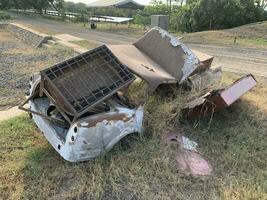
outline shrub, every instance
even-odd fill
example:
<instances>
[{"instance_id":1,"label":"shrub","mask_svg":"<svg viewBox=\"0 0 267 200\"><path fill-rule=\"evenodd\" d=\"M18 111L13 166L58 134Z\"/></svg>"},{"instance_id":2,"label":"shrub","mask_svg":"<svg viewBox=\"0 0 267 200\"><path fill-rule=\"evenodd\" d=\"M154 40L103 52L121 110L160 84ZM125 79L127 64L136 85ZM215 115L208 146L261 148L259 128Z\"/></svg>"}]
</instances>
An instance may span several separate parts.
<instances>
[{"instance_id":1,"label":"shrub","mask_svg":"<svg viewBox=\"0 0 267 200\"><path fill-rule=\"evenodd\" d=\"M8 13L1 11L0 12L0 20L6 20L11 19L11 17Z\"/></svg>"}]
</instances>

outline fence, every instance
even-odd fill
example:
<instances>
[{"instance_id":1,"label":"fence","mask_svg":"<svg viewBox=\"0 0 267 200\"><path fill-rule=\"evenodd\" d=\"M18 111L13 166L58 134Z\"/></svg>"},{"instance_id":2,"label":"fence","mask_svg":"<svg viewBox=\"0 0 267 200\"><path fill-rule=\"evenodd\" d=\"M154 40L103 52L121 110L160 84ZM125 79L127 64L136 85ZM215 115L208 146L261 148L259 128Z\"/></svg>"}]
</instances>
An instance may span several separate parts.
<instances>
[{"instance_id":1,"label":"fence","mask_svg":"<svg viewBox=\"0 0 267 200\"><path fill-rule=\"evenodd\" d=\"M42 10L42 13L39 12L33 9L24 10L20 9L12 9L13 12L21 13L32 14L41 14L45 16L58 17L62 18L63 20L68 19L66 20L77 22L77 21L82 22L87 22L89 18L89 15L86 14L76 13L67 12L63 13L62 14L57 11L47 10Z\"/></svg>"}]
</instances>

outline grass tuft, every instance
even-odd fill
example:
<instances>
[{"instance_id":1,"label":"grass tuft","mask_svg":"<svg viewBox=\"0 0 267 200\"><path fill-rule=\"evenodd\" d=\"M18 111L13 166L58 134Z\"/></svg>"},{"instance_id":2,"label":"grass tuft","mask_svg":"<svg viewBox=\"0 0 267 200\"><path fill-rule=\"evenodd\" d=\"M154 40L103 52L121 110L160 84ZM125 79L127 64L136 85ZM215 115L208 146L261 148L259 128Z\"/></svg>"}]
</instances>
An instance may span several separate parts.
<instances>
[{"instance_id":1,"label":"grass tuft","mask_svg":"<svg viewBox=\"0 0 267 200\"><path fill-rule=\"evenodd\" d=\"M74 164L64 161L47 142L29 118L24 116L7 121L0 124L0 146L1 150L0 163L0 193L2 199L185 199L213 199L266 199L266 183L267 177L266 168L267 148L266 144L267 112L266 83L260 80L259 85L237 103L213 116L212 122L209 127L210 119L197 120L192 122L181 118L178 111L188 95L180 90L171 95L165 90L158 91L151 97L147 97L146 110L146 136L142 138L133 135L126 138L110 152L92 161ZM184 128L187 137L196 141L199 145L200 153L209 160L214 169L212 176L204 178L196 178L182 174L178 169L173 158L179 150L174 146L168 146L162 143L161 138L166 131L178 127ZM224 82L232 81L236 76L225 74ZM139 88L141 84L137 84L131 90Z\"/></svg>"}]
</instances>

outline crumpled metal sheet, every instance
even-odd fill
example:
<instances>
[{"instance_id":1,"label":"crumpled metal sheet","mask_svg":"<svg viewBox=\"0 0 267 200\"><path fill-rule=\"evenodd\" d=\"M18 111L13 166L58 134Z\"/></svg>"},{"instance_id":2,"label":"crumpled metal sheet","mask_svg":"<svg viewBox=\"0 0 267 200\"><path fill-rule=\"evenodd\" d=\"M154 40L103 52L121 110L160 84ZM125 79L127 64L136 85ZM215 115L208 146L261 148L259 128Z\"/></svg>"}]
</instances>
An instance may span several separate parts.
<instances>
[{"instance_id":1,"label":"crumpled metal sheet","mask_svg":"<svg viewBox=\"0 0 267 200\"><path fill-rule=\"evenodd\" d=\"M83 118L76 122L69 128L63 128L56 124L50 122L41 116L33 114L33 120L48 141L59 154L66 160L70 162L80 162L90 160L112 149L114 145L118 143L123 138L130 134L137 133L142 133L143 129L143 122L144 110L142 106L137 109L128 109L118 105L114 104L115 108L109 112L91 116ZM38 112L46 111L47 107L46 98L40 98L30 102L31 109Z\"/></svg>"},{"instance_id":2,"label":"crumpled metal sheet","mask_svg":"<svg viewBox=\"0 0 267 200\"><path fill-rule=\"evenodd\" d=\"M185 116L189 118L204 117L214 112L218 111L231 105L244 95L249 91L256 86L257 82L253 75L250 74L241 78L228 87L224 89L217 90L213 90L198 98L190 102L186 105L182 111L184 115Z\"/></svg>"},{"instance_id":3,"label":"crumpled metal sheet","mask_svg":"<svg viewBox=\"0 0 267 200\"><path fill-rule=\"evenodd\" d=\"M197 57L200 61L201 64L198 67L192 74L192 75L196 74L201 73L210 68L211 68L212 63L214 59L214 57L205 53L195 50L192 50L193 52Z\"/></svg>"},{"instance_id":4,"label":"crumpled metal sheet","mask_svg":"<svg viewBox=\"0 0 267 200\"><path fill-rule=\"evenodd\" d=\"M202 64L192 50L191 50L185 45L176 37L173 36L166 31L158 27L154 27L147 33L136 42L130 45L109 45L108 47L117 58L126 66L138 76L147 82L150 86L150 90L153 91L161 84L167 84L180 83L187 79L191 75L199 68Z\"/></svg>"}]
</instances>

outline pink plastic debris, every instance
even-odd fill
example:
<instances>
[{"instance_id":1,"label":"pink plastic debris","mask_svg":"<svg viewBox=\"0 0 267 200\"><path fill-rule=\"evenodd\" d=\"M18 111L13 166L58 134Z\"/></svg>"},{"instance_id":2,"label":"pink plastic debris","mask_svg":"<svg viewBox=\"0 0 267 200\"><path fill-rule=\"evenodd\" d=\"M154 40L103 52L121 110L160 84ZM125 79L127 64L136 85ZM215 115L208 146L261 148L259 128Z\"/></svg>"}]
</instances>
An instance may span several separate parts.
<instances>
[{"instance_id":1,"label":"pink plastic debris","mask_svg":"<svg viewBox=\"0 0 267 200\"><path fill-rule=\"evenodd\" d=\"M184 151L175 158L180 169L180 170L187 174L191 174L195 176L204 176L211 175L212 171L212 167L210 165L202 156L195 152L189 151Z\"/></svg>"},{"instance_id":2,"label":"pink plastic debris","mask_svg":"<svg viewBox=\"0 0 267 200\"><path fill-rule=\"evenodd\" d=\"M212 171L212 168L208 162L201 155L197 153L197 148L198 144L184 136L183 137L183 133L182 129L177 131L171 131L165 134L162 139L166 144L173 144L171 143L178 145L180 149L181 154L180 152L176 157L176 161L180 170L186 174L191 174L194 176L204 176L211 175Z\"/></svg>"}]
</instances>

